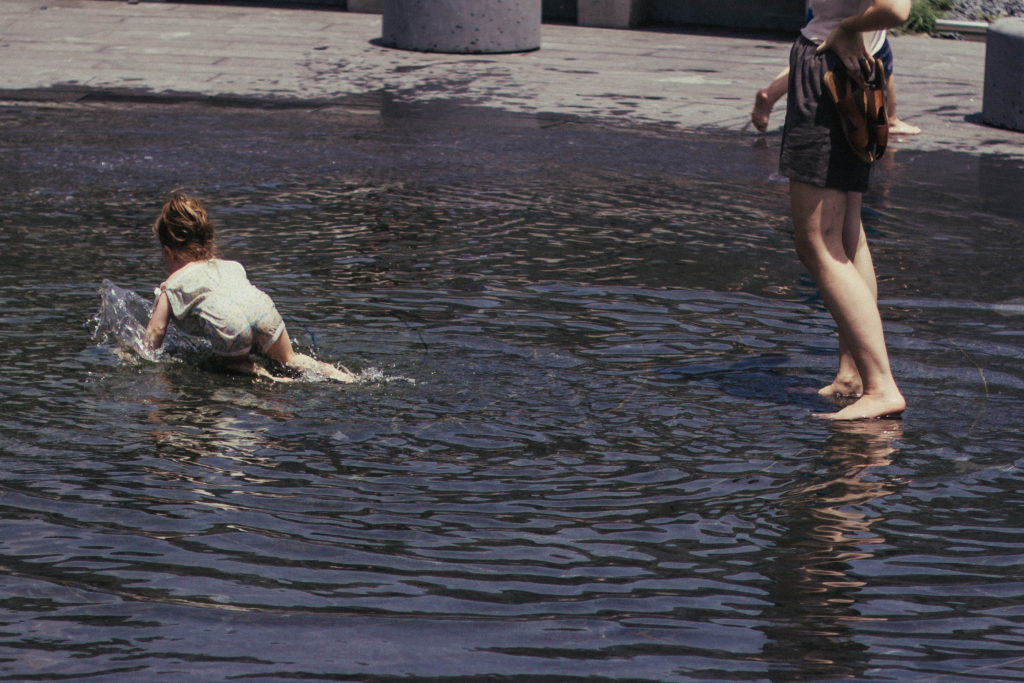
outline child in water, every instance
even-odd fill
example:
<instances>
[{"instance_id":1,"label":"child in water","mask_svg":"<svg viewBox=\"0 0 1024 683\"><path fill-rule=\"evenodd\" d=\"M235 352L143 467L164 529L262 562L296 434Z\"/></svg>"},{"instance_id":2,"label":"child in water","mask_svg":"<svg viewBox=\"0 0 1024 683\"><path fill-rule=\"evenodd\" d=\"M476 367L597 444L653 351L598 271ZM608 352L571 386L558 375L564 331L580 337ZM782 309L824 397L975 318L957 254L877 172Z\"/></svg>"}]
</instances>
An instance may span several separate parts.
<instances>
[{"instance_id":1,"label":"child in water","mask_svg":"<svg viewBox=\"0 0 1024 683\"><path fill-rule=\"evenodd\" d=\"M220 259L214 239L214 231L201 202L177 191L168 200L154 226L154 232L160 242L168 277L155 292L158 297L146 329L145 346L154 351L162 345L170 318L185 332L207 339L227 370L281 381L249 355L257 352L294 371L315 373L336 381L351 382L356 378L350 372L293 351L286 327L271 298L250 283L241 263Z\"/></svg>"}]
</instances>

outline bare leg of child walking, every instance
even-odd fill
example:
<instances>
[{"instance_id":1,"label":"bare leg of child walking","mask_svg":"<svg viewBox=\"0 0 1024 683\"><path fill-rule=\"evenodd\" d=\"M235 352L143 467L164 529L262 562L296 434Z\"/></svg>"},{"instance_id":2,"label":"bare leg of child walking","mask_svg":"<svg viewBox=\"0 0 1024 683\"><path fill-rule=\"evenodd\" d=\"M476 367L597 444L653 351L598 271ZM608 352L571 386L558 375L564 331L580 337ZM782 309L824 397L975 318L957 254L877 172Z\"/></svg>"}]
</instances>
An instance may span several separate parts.
<instances>
[{"instance_id":1,"label":"bare leg of child walking","mask_svg":"<svg viewBox=\"0 0 1024 683\"><path fill-rule=\"evenodd\" d=\"M840 369L835 381L821 392L832 395L847 393L861 396L855 402L837 412L820 416L840 420L874 418L901 413L907 406L891 372L877 300L877 285L860 218L861 197L859 193L817 187L797 181L790 181L790 193L797 252L817 283L826 305L837 324L841 346Z\"/></svg>"},{"instance_id":2,"label":"bare leg of child walking","mask_svg":"<svg viewBox=\"0 0 1024 683\"><path fill-rule=\"evenodd\" d=\"M789 67L785 67L773 80L767 87L757 92L755 96L755 103L751 115L751 122L758 131L763 132L767 130L771 112L776 102L786 95L788 89Z\"/></svg>"},{"instance_id":3,"label":"bare leg of child walking","mask_svg":"<svg viewBox=\"0 0 1024 683\"><path fill-rule=\"evenodd\" d=\"M899 118L896 113L896 95L894 83L894 74L887 79L887 89L886 112L889 123L889 135L919 135L921 132L921 128L908 123Z\"/></svg>"},{"instance_id":4,"label":"bare leg of child walking","mask_svg":"<svg viewBox=\"0 0 1024 683\"><path fill-rule=\"evenodd\" d=\"M751 122L758 131L763 132L767 130L772 110L777 101L787 94L789 69L787 67L777 75L767 87L758 91L755 96L755 103L751 113ZM896 95L894 83L894 76L890 76L887 81L886 113L889 123L889 134L894 135L905 135L912 136L921 134L921 128L908 123L897 116L896 109Z\"/></svg>"}]
</instances>

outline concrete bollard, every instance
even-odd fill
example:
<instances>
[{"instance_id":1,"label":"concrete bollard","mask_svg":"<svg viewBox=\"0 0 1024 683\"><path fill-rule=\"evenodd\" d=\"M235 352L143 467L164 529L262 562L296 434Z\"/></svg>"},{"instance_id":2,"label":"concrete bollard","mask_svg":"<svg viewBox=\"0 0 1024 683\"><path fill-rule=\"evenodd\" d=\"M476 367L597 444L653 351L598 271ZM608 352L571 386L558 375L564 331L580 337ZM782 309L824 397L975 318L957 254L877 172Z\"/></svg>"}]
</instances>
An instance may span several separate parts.
<instances>
[{"instance_id":1,"label":"concrete bollard","mask_svg":"<svg viewBox=\"0 0 1024 683\"><path fill-rule=\"evenodd\" d=\"M608 28L633 28L646 22L650 11L650 0L577 0L577 23L581 26Z\"/></svg>"},{"instance_id":2,"label":"concrete bollard","mask_svg":"<svg viewBox=\"0 0 1024 683\"><path fill-rule=\"evenodd\" d=\"M430 52L455 53L498 53L534 50L539 48L542 11L542 0L382 0L382 43L389 47Z\"/></svg>"},{"instance_id":3,"label":"concrete bollard","mask_svg":"<svg viewBox=\"0 0 1024 683\"><path fill-rule=\"evenodd\" d=\"M1024 18L1005 18L993 22L988 28L986 38L985 74L982 117L986 124L1018 131L1024 131Z\"/></svg>"}]
</instances>

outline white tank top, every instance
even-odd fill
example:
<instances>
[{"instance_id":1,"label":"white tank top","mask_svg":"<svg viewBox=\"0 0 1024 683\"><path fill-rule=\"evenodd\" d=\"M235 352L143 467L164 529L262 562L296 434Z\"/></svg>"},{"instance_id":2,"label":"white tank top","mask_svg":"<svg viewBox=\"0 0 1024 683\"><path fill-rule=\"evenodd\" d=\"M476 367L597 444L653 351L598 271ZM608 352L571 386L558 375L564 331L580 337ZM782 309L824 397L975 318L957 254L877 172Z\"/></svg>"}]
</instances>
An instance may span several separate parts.
<instances>
[{"instance_id":1,"label":"white tank top","mask_svg":"<svg viewBox=\"0 0 1024 683\"><path fill-rule=\"evenodd\" d=\"M844 19L862 14L873 4L873 0L809 0L808 4L811 14L811 19L804 27L801 32L804 37L813 42L820 43L824 41L839 24ZM882 30L862 33L862 37L869 54L875 55L882 46L885 40L886 32Z\"/></svg>"}]
</instances>

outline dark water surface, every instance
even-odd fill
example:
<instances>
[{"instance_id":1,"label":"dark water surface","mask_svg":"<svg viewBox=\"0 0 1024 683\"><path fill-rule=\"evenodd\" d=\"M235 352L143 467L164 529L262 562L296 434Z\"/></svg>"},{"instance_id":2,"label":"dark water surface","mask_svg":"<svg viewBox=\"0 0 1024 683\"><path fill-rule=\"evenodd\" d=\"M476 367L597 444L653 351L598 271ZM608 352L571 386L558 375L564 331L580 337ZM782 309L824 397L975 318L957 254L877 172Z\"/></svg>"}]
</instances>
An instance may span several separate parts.
<instances>
[{"instance_id":1,"label":"dark water surface","mask_svg":"<svg viewBox=\"0 0 1024 683\"><path fill-rule=\"evenodd\" d=\"M866 210L895 370L911 406L903 420L831 425L809 415L833 407L814 392L830 379L836 357L832 323L792 251L785 185L773 176L778 140L606 129L562 118L530 118L442 105L405 106L383 101L312 111L101 103L0 109L0 301L0 469L0 675L6 678L192 679L591 678L647 680L1007 680L1024 678L1024 295L1020 273L1024 165L1016 161L898 150L879 167ZM275 299L299 348L365 373L362 383L273 385L205 371L181 355L153 362L123 349L130 327L109 317L114 305L143 307L163 273L149 227L167 191L176 186L201 194L221 228L223 250Z\"/></svg>"}]
</instances>

